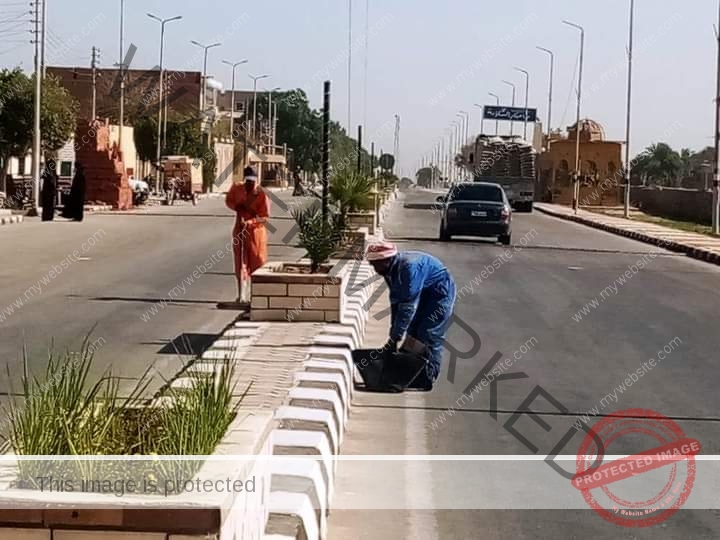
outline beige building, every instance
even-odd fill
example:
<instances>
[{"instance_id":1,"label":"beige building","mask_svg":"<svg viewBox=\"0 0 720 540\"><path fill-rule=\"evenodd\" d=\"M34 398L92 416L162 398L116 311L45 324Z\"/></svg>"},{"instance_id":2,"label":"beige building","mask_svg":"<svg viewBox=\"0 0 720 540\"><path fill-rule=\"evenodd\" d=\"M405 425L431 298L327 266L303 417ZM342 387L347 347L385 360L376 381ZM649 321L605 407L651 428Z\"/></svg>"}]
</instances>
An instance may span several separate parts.
<instances>
[{"instance_id":1,"label":"beige building","mask_svg":"<svg viewBox=\"0 0 720 540\"><path fill-rule=\"evenodd\" d=\"M622 174L622 155L623 143L606 140L604 129L598 122L585 118L580 124L580 180L581 184L580 203L586 205L613 205L619 203L623 183ZM574 174L576 155L577 129L575 124L567 129L567 136L558 132L552 134L546 144L548 148L540 154L538 162L539 176L536 199L550 201L562 204L571 204L573 196L572 178Z\"/></svg>"}]
</instances>

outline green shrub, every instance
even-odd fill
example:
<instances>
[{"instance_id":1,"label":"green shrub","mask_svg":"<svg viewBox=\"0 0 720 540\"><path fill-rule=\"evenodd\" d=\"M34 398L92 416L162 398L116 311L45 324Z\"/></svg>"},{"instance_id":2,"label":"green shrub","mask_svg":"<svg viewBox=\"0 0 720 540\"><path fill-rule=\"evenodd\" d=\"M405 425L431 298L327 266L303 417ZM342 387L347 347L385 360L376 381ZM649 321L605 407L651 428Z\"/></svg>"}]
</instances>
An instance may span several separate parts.
<instances>
[{"instance_id":1,"label":"green shrub","mask_svg":"<svg viewBox=\"0 0 720 540\"><path fill-rule=\"evenodd\" d=\"M311 273L318 272L320 265L327 262L341 242L342 238L341 214L330 214L327 221L323 220L321 209L314 205L303 209L293 209L292 214L298 225L300 245L307 251L307 255L311 262Z\"/></svg>"}]
</instances>

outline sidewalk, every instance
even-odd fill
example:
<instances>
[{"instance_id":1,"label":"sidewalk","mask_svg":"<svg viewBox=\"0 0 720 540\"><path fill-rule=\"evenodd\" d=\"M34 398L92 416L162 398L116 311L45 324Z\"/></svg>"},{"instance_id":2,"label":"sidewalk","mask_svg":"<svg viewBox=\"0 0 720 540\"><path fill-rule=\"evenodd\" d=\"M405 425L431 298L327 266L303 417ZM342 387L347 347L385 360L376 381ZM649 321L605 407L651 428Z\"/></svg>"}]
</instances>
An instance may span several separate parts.
<instances>
[{"instance_id":1,"label":"sidewalk","mask_svg":"<svg viewBox=\"0 0 720 540\"><path fill-rule=\"evenodd\" d=\"M714 238L700 234L687 232L649 223L624 219L591 212L579 209L577 214L569 207L546 203L535 203L535 208L539 211L548 215L575 222L654 245L673 251L684 253L693 258L720 265L720 238Z\"/></svg>"}]
</instances>

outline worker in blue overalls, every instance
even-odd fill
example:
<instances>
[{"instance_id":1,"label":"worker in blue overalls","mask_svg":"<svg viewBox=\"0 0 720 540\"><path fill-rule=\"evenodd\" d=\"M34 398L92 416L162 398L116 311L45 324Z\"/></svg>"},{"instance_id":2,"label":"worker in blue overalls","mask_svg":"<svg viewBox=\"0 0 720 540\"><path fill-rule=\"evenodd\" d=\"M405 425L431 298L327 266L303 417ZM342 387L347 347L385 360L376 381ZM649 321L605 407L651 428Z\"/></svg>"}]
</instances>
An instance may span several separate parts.
<instances>
[{"instance_id":1,"label":"worker in blue overalls","mask_svg":"<svg viewBox=\"0 0 720 540\"><path fill-rule=\"evenodd\" d=\"M391 326L389 339L383 350L396 353L403 338L412 338L422 344L422 354L426 361L425 367L410 385L411 388L430 391L439 375L441 366L443 345L456 298L456 289L454 281L444 264L434 256L418 251L399 252L393 243L381 242L369 246L366 252L366 257L377 273L383 276L389 287L391 310Z\"/></svg>"}]
</instances>

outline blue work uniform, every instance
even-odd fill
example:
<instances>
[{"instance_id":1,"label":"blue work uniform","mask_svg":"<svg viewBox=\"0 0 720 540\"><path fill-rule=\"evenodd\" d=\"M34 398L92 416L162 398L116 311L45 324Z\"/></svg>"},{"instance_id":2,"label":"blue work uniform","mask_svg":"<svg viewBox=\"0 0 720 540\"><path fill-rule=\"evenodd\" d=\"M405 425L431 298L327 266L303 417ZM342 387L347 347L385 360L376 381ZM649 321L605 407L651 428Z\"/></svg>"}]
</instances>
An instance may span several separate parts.
<instances>
[{"instance_id":1,"label":"blue work uniform","mask_svg":"<svg viewBox=\"0 0 720 540\"><path fill-rule=\"evenodd\" d=\"M426 253L415 251L399 252L384 277L389 287L392 317L390 338L399 343L405 334L422 342L426 346L425 354L428 361L426 370L429 381L434 381L438 378L441 366L443 343L453 309L456 296L456 288L453 278L440 260Z\"/></svg>"}]
</instances>

